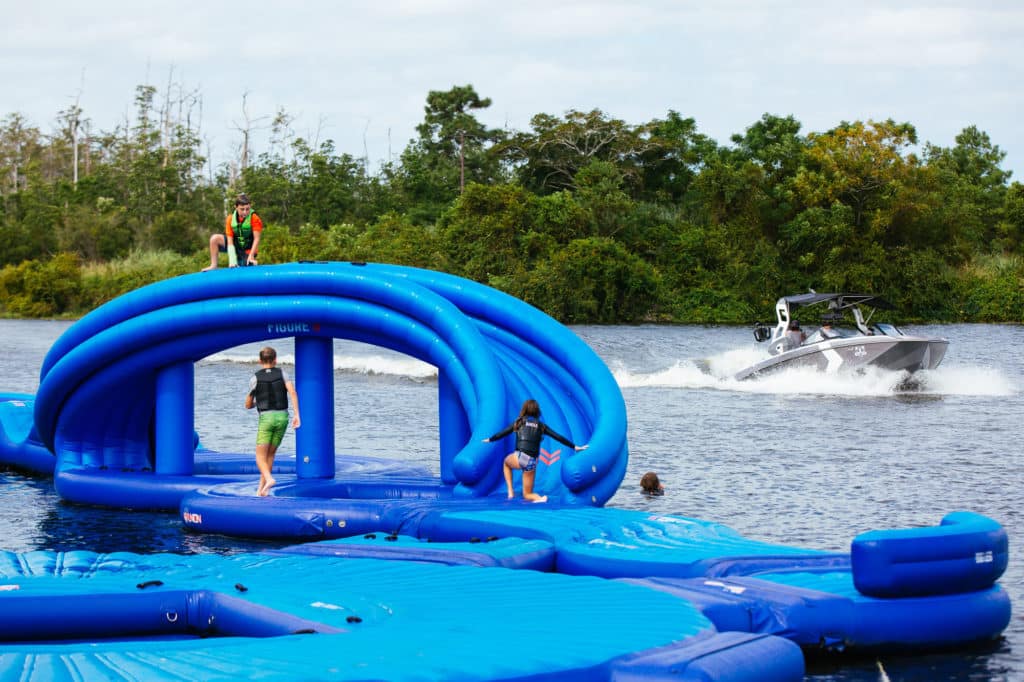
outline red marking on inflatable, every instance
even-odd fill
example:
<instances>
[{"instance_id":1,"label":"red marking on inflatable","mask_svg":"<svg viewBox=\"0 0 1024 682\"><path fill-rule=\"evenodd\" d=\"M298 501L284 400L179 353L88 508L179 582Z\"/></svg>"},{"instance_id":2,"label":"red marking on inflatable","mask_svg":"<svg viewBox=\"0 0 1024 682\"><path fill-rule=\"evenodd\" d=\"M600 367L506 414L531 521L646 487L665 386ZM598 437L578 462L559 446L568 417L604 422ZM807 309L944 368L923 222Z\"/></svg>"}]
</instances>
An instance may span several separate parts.
<instances>
[{"instance_id":1,"label":"red marking on inflatable","mask_svg":"<svg viewBox=\"0 0 1024 682\"><path fill-rule=\"evenodd\" d=\"M561 449L557 450L552 453L548 453L547 451L542 448L541 451L540 460L549 466L558 461L559 462Z\"/></svg>"},{"instance_id":2,"label":"red marking on inflatable","mask_svg":"<svg viewBox=\"0 0 1024 682\"><path fill-rule=\"evenodd\" d=\"M202 518L201 514L188 512L183 512L183 519L186 523L201 524L202 522Z\"/></svg>"},{"instance_id":3,"label":"red marking on inflatable","mask_svg":"<svg viewBox=\"0 0 1024 682\"><path fill-rule=\"evenodd\" d=\"M313 326L313 331L315 332L319 332L320 330L320 324L318 323L314 323Z\"/></svg>"}]
</instances>

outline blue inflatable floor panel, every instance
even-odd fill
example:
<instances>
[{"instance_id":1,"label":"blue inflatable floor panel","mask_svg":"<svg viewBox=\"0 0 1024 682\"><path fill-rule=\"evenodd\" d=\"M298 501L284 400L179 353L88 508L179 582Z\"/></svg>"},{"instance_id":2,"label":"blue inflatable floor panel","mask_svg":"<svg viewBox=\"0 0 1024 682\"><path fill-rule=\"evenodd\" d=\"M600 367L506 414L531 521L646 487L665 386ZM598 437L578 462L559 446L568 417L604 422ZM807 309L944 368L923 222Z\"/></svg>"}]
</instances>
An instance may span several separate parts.
<instances>
[{"instance_id":1,"label":"blue inflatable floor panel","mask_svg":"<svg viewBox=\"0 0 1024 682\"><path fill-rule=\"evenodd\" d=\"M469 543L434 543L403 536L380 533L370 533L363 536L291 546L276 551L281 553L311 556L327 556L415 561L448 565L465 565L481 567L498 567L553 572L555 567L555 547L549 543L539 540L524 540L515 538Z\"/></svg>"}]
</instances>

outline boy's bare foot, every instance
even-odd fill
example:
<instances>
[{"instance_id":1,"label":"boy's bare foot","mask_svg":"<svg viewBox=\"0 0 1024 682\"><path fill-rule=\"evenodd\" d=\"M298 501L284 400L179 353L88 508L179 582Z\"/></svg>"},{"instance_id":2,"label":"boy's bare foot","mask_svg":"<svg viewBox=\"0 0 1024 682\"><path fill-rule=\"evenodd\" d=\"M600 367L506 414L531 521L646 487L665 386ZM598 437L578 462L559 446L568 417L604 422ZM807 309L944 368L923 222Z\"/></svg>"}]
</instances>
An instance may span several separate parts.
<instances>
[{"instance_id":1,"label":"boy's bare foot","mask_svg":"<svg viewBox=\"0 0 1024 682\"><path fill-rule=\"evenodd\" d=\"M218 265L211 265L206 267L201 270L202 272L209 271L214 270L212 269L217 269Z\"/></svg>"},{"instance_id":2,"label":"boy's bare foot","mask_svg":"<svg viewBox=\"0 0 1024 682\"><path fill-rule=\"evenodd\" d=\"M539 496L534 499L533 500L534 503L544 503L548 501L548 497L546 496Z\"/></svg>"},{"instance_id":3,"label":"boy's bare foot","mask_svg":"<svg viewBox=\"0 0 1024 682\"><path fill-rule=\"evenodd\" d=\"M514 494L513 492L509 492L507 495L507 499L511 500L512 499L514 498Z\"/></svg>"},{"instance_id":4,"label":"boy's bare foot","mask_svg":"<svg viewBox=\"0 0 1024 682\"><path fill-rule=\"evenodd\" d=\"M266 496L271 488L276 485L276 480L272 478L268 478L264 486L263 491L263 495Z\"/></svg>"}]
</instances>

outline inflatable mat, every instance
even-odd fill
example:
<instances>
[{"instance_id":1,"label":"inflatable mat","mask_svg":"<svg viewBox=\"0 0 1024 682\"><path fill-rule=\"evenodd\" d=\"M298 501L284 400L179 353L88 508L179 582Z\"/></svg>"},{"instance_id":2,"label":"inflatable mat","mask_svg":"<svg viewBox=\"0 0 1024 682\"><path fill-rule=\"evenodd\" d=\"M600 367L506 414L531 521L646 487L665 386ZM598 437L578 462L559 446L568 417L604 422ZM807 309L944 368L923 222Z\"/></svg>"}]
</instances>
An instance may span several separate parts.
<instances>
[{"instance_id":1,"label":"inflatable mat","mask_svg":"<svg viewBox=\"0 0 1024 682\"><path fill-rule=\"evenodd\" d=\"M0 553L0 680L104 679L109 677L143 679L444 679L599 680L603 679L744 680L801 680L804 662L798 646L786 640L766 635L718 632L711 622L685 600L645 586L534 571L283 553L195 556L32 552L25 554Z\"/></svg>"},{"instance_id":2,"label":"inflatable mat","mask_svg":"<svg viewBox=\"0 0 1024 682\"><path fill-rule=\"evenodd\" d=\"M853 554L822 552L753 541L722 525L694 519L615 509L541 509L530 507L517 510L462 510L411 515L401 532L421 534L419 538L382 533L294 546L280 551L313 556L339 556L413 560L448 564L524 568L629 580L691 600L720 630L779 635L806 647L832 651L940 648L996 638L1008 624L1011 614L1008 594L995 583L1005 569L1006 532L988 517L967 512L951 513L936 527L863 533L853 540ZM860 556L866 551L902 558L928 579L930 591L909 580L902 590L891 587L885 598L863 593L859 585L896 584L884 560L877 557L867 564ZM887 539L884 548L877 547L879 539Z\"/></svg>"}]
</instances>

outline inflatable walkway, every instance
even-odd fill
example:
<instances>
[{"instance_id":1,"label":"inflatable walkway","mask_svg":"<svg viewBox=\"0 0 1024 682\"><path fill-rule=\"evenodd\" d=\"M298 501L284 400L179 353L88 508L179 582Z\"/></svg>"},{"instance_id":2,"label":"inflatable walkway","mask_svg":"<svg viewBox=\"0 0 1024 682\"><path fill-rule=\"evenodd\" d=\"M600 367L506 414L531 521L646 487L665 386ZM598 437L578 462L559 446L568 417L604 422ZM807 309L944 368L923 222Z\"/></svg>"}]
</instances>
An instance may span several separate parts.
<instances>
[{"instance_id":1,"label":"inflatable walkway","mask_svg":"<svg viewBox=\"0 0 1024 682\"><path fill-rule=\"evenodd\" d=\"M800 682L804 662L798 645L773 635L721 632L684 598L638 585L498 567L482 568L468 560L441 564L291 553L215 556L100 554L77 552L0 553L0 681L127 679L164 680L342 680L653 680L749 682ZM516 553L508 547L498 556Z\"/></svg>"},{"instance_id":2,"label":"inflatable walkway","mask_svg":"<svg viewBox=\"0 0 1024 682\"><path fill-rule=\"evenodd\" d=\"M526 397L538 399L550 426L590 449L572 456L545 458L538 467L536 490L562 502L601 505L614 494L625 472L628 454L624 403L615 381L599 357L575 334L532 306L483 285L441 273L397 266L347 263L303 263L192 274L151 285L111 301L73 325L52 347L42 367L39 391L35 397L33 441L55 454L54 473L58 494L73 502L127 507L177 509L181 496L194 488L234 479L197 474L195 464L193 363L209 355L245 343L294 336L296 361L295 381L303 411L303 428L297 431L295 475L300 480L334 478L333 338L350 339L399 351L437 367L441 483L456 497L487 497L501 486L501 458L512 449L511 439L499 446L480 442L510 422ZM37 471L39 447L29 447L23 423L13 427L7 452Z\"/></svg>"}]
</instances>

